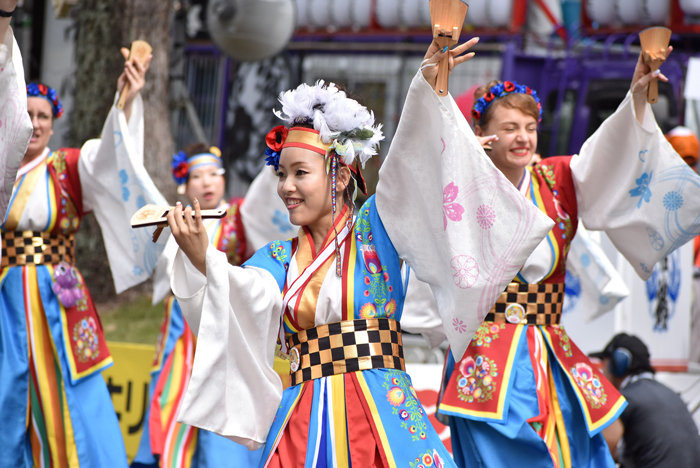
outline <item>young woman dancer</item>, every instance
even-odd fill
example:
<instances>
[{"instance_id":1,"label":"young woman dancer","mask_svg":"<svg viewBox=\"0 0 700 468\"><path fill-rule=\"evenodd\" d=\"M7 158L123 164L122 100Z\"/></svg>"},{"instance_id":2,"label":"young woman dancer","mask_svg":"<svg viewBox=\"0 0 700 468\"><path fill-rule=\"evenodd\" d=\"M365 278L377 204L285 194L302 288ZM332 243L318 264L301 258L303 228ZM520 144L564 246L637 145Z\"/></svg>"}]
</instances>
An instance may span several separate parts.
<instances>
[{"instance_id":1,"label":"young woman dancer","mask_svg":"<svg viewBox=\"0 0 700 468\"><path fill-rule=\"evenodd\" d=\"M606 120L575 157L550 157L533 166L528 165L537 147L537 128L542 112L537 94L522 84L493 82L480 90L473 111L477 136L493 145L490 157L498 169L536 206L555 221L555 227L527 261L487 315L462 359L448 358L438 413L449 416L455 460L460 467L523 466L586 467L615 466L601 432L619 416L627 403L601 373L571 341L560 324L568 251L580 218L588 229L604 230L642 277L648 277L654 264L699 231L700 206L696 201L700 182L666 142L645 99L651 79L667 80L663 75L651 73L640 57L635 69L629 94L612 117ZM464 157L475 157L470 151Z\"/></svg>"},{"instance_id":2,"label":"young woman dancer","mask_svg":"<svg viewBox=\"0 0 700 468\"><path fill-rule=\"evenodd\" d=\"M175 417L190 375L196 344L196 338L184 320L178 301L170 293L170 276L177 251L177 244L171 236L158 262L155 271L153 305L165 300L165 314L157 344L150 387L151 399L139 450L131 467L157 466L162 467L189 466L193 468L213 466L248 467L258 465L262 450L253 451L211 432L178 423ZM219 149L199 143L186 147L172 157L173 176L181 192L191 200L198 199L201 209L227 209L227 216L222 219L205 220L204 224L210 243L226 255L231 265L240 265L255 252L254 246L261 247L273 240L290 234L293 229L286 219L285 207L274 194L277 181L271 171L265 170L252 184L245 201L239 197L225 201L225 172Z\"/></svg>"},{"instance_id":3,"label":"young woman dancer","mask_svg":"<svg viewBox=\"0 0 700 468\"><path fill-rule=\"evenodd\" d=\"M354 217L351 201L356 190L364 190L360 166L374 154L382 135L371 113L331 84L303 85L280 96L282 111L277 114L290 128L279 126L268 135L269 159L280 179L276 190L287 206L292 224L300 226L298 237L287 241L275 241L257 252L242 268L228 265L224 255L209 247L196 199L194 209L178 207L169 216L169 224L180 246L171 283L188 323L199 339L192 376L179 417L182 421L220 433L251 448L264 446L261 467L336 466L343 467L454 466L416 397L404 368L400 324L406 287L401 268L404 260L434 289L452 346L463 351L488 308L552 225L493 166L483 153L467 159L460 155L464 148L480 146L451 98L441 100L433 90L437 77L437 63L449 53L450 69L473 55L462 55L477 39L447 52L432 43L423 66L412 83L397 133L381 172L376 197L370 197ZM292 386L283 392L271 367L278 336L290 360ZM486 204L515 227L491 232L480 227L474 216Z\"/></svg>"},{"instance_id":4,"label":"young woman dancer","mask_svg":"<svg viewBox=\"0 0 700 468\"><path fill-rule=\"evenodd\" d=\"M108 248L120 250L118 257L110 255L110 265L115 273L134 268L138 254L114 246L125 242L129 247L131 235L127 224L136 203L157 202L149 188L134 182L135 171L131 162L143 157L143 113L139 91L143 88L148 63L128 62L118 84L118 91L128 82L130 87L124 110L112 109L105 123L101 140L91 140L80 149L63 148L53 152L47 148L54 120L60 117L63 111L55 90L42 84L26 85L28 113L34 130L22 160L4 223L0 226L3 253L0 275L0 417L4 423L0 438L0 467L34 466L81 467L127 467L127 460L121 433L108 390L100 372L112 363L95 307L81 275L74 265L74 236L85 213L94 210L100 222Z\"/></svg>"}]
</instances>

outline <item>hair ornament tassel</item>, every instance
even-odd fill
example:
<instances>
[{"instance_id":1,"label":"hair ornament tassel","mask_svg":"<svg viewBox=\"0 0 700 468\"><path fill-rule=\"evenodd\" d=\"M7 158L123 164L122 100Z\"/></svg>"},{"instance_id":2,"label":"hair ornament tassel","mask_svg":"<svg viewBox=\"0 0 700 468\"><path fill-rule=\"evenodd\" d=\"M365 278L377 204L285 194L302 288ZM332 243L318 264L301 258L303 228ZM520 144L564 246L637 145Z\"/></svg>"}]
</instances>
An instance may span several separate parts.
<instances>
[{"instance_id":1,"label":"hair ornament tassel","mask_svg":"<svg viewBox=\"0 0 700 468\"><path fill-rule=\"evenodd\" d=\"M334 152L330 159L331 163L331 183L332 215L332 222L335 235L334 237L336 260L336 272L337 276L342 277L340 248L338 242L338 232L335 223L335 218L337 210L336 197L338 165L338 156Z\"/></svg>"}]
</instances>

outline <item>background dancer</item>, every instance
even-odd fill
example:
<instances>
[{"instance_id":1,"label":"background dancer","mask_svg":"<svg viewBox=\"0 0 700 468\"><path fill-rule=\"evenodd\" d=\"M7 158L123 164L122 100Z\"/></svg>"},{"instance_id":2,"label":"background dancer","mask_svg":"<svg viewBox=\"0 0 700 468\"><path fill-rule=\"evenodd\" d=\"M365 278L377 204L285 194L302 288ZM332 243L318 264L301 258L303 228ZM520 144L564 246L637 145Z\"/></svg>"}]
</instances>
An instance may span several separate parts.
<instances>
[{"instance_id":1,"label":"background dancer","mask_svg":"<svg viewBox=\"0 0 700 468\"><path fill-rule=\"evenodd\" d=\"M542 115L538 95L528 87L511 82L493 82L479 90L473 112L476 134L484 141L489 140L493 149L489 155L494 164L528 199L557 223L544 242L539 246L490 311L461 361L449 355L438 412L449 417L455 459L460 467L512 465L570 467L615 466L601 432L619 416L626 404L618 392L595 368L559 325L563 298L567 255L580 218L589 229L604 230L641 276L649 277L652 265L686 241L698 230L698 203L669 203L675 196L686 198L700 186L700 179L688 169L663 136L646 101L646 90L652 78L667 81L664 75L652 73L639 57L629 94L617 110L584 145L579 156L547 158L533 167L527 167L537 147L537 127ZM660 232L679 232L665 226L668 213L682 220L681 236L667 239L663 248L649 240Z\"/></svg>"},{"instance_id":2,"label":"background dancer","mask_svg":"<svg viewBox=\"0 0 700 468\"><path fill-rule=\"evenodd\" d=\"M63 110L55 90L38 82L27 85L27 107L33 126L33 133L19 170L5 221L1 226L3 255L0 282L0 415L4 423L0 439L0 467L45 466L118 467L127 465L123 441L109 393L100 371L112 364L100 321L80 273L74 266L74 236L84 215L91 210L97 213L108 246L111 238L123 236L129 242L128 221L132 211L122 186L134 173L130 161L142 159L143 113L139 92L143 86L150 59L143 63L128 60L118 82L118 90L130 84L124 110L112 109L105 124L101 140L91 140L80 149L63 148L52 152L47 148L54 120L61 117ZM132 183L129 193L145 202L157 202L148 189ZM117 258L110 258L114 272L124 268L134 254L126 250Z\"/></svg>"}]
</instances>

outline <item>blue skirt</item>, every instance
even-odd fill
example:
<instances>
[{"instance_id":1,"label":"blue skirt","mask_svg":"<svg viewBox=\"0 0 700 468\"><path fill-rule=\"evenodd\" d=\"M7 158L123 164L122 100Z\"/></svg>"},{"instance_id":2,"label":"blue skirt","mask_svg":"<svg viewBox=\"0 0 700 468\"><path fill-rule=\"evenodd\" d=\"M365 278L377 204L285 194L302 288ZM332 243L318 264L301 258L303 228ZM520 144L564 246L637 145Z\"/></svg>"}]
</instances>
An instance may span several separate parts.
<instances>
[{"instance_id":1,"label":"blue skirt","mask_svg":"<svg viewBox=\"0 0 700 468\"><path fill-rule=\"evenodd\" d=\"M518 354L507 413L503 423L475 420L453 415L449 416L453 454L456 463L460 468L520 466L531 468L550 468L554 466L548 447L528 421L540 413L536 391L536 381L526 339L520 345L526 347ZM547 348L551 371L557 393L559 404L568 436L572 468L595 467L616 467L602 433L590 436L576 395L551 350ZM446 370L451 374L455 364L450 352Z\"/></svg>"}]
</instances>

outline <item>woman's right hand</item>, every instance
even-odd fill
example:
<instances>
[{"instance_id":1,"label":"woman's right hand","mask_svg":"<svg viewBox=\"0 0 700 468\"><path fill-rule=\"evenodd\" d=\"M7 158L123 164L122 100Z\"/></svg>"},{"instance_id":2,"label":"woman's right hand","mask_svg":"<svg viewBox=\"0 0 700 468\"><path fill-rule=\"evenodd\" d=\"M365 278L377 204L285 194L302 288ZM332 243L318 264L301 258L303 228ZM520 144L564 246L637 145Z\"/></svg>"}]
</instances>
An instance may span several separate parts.
<instances>
[{"instance_id":1,"label":"woman's right hand","mask_svg":"<svg viewBox=\"0 0 700 468\"><path fill-rule=\"evenodd\" d=\"M479 42L479 37L475 37L464 43L450 50L441 49L434 39L424 57L424 60L421 65L421 70L426 81L433 87L435 87L437 80L438 69L437 65L445 56L445 54L449 54L449 72L451 73L455 67L471 59L475 54L471 52L465 55L461 55Z\"/></svg>"},{"instance_id":2,"label":"woman's right hand","mask_svg":"<svg viewBox=\"0 0 700 468\"><path fill-rule=\"evenodd\" d=\"M490 145L491 142L499 140L497 135L490 135L488 136L477 136L477 138L481 146L483 147L487 145Z\"/></svg>"},{"instance_id":3,"label":"woman's right hand","mask_svg":"<svg viewBox=\"0 0 700 468\"><path fill-rule=\"evenodd\" d=\"M205 228L202 222L200 206L196 197L193 201L194 209L194 216L192 208L188 206L183 210L182 205L178 202L175 208L169 212L167 216L168 224L176 241L181 249L196 269L206 276L206 252L209 245L209 239Z\"/></svg>"}]
</instances>

